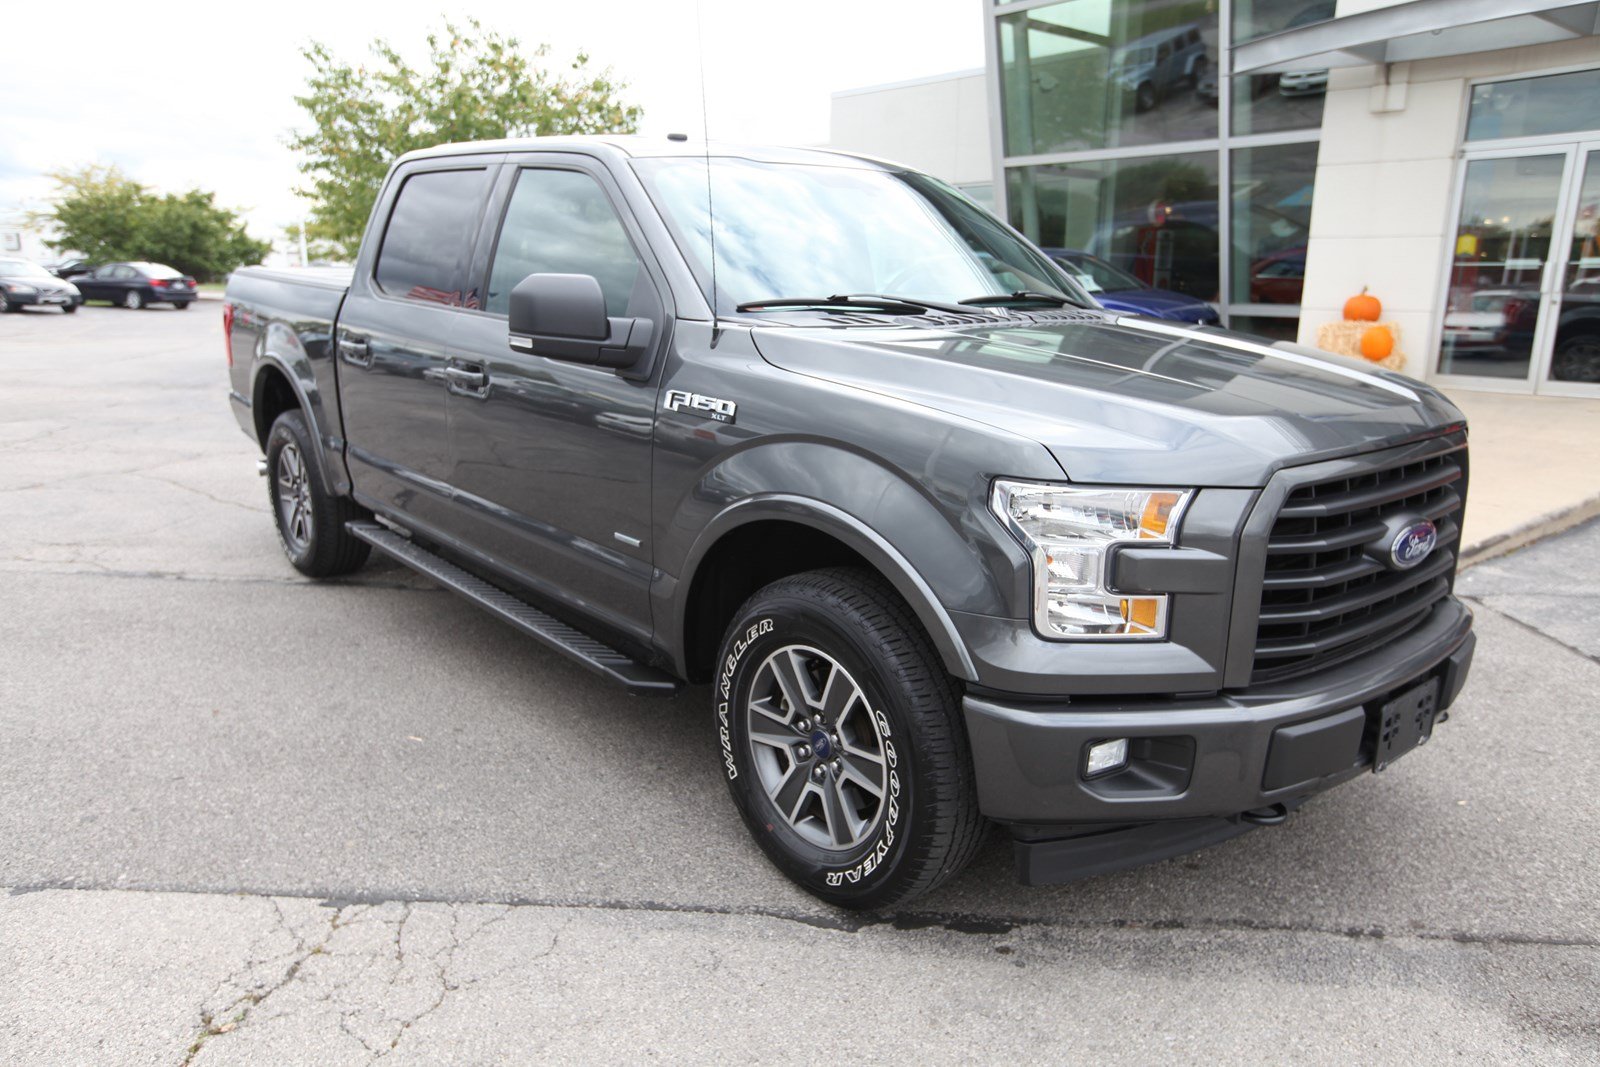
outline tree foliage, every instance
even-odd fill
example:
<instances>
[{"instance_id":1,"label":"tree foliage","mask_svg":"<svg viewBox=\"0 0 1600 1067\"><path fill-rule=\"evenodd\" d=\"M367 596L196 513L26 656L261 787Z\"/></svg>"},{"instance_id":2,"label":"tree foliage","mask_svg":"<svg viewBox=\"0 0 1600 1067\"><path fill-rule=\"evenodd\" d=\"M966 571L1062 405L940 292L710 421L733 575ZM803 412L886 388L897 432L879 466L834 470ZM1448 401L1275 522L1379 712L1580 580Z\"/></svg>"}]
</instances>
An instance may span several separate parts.
<instances>
[{"instance_id":1,"label":"tree foliage","mask_svg":"<svg viewBox=\"0 0 1600 1067\"><path fill-rule=\"evenodd\" d=\"M373 65L354 64L335 57L325 45L314 42L302 52L313 68L305 95L295 97L310 119L310 127L295 133L289 145L304 155L300 167L309 182L299 193L312 201L307 236L335 242L352 259L388 167L399 154L443 143L551 134L634 132L641 110L617 99L626 84L615 80L609 70L591 72L587 55L579 53L567 76L557 76L544 63L547 45L523 53L517 39L486 31L476 19L461 27L446 21L443 32L428 35L429 59L419 70L386 41L378 38L371 46Z\"/></svg>"},{"instance_id":2,"label":"tree foliage","mask_svg":"<svg viewBox=\"0 0 1600 1067\"><path fill-rule=\"evenodd\" d=\"M164 263L200 279L215 279L241 265L259 262L271 248L269 244L249 238L235 213L216 206L214 194L197 189L179 194L158 195L112 166L88 165L76 170L57 171L49 175L57 185L53 208L39 217L59 233L49 244L57 250L74 250L94 261L132 260Z\"/></svg>"}]
</instances>

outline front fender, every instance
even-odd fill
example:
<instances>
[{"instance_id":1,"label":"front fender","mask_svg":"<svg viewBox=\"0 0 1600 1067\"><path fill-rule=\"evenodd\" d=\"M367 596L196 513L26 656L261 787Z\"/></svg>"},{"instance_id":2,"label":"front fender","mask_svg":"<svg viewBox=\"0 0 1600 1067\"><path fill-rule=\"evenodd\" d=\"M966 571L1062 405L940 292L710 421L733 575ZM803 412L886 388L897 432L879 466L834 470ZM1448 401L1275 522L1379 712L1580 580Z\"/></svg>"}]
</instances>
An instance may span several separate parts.
<instances>
[{"instance_id":1,"label":"front fender","mask_svg":"<svg viewBox=\"0 0 1600 1067\"><path fill-rule=\"evenodd\" d=\"M1017 594L1016 575L1028 562L983 508L988 481L965 462L952 462L949 483L940 482L937 454L922 472L940 493L936 500L904 475L874 459L838 446L814 441L792 440L765 444L736 453L703 474L692 491L684 495L669 528L699 531L680 559L660 559L663 570L680 578L671 585L666 614L674 628L667 645L680 650L695 575L716 544L727 534L754 521L779 520L810 526L837 539L868 561L895 587L919 618L951 675L977 681L977 669L950 616L953 610L985 615L1006 615ZM974 519L973 499L980 502Z\"/></svg>"}]
</instances>

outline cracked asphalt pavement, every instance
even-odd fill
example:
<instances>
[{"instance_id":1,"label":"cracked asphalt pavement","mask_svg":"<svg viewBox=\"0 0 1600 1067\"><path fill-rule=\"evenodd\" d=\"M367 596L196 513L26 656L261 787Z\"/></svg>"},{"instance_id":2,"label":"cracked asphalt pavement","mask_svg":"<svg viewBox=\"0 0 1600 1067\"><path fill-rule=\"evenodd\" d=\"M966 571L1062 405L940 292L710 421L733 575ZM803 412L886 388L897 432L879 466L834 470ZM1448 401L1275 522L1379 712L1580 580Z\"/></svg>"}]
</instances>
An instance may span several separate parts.
<instances>
[{"instance_id":1,"label":"cracked asphalt pavement","mask_svg":"<svg viewBox=\"0 0 1600 1067\"><path fill-rule=\"evenodd\" d=\"M721 781L706 689L661 702L628 697L405 571L377 564L340 583L306 582L281 558L250 443L228 412L218 303L183 311L100 309L0 317L0 1061L21 1063L286 1064L688 1060L1167 1061L1596 1062L1600 1054L1600 528L1592 524L1467 571L1459 583L1479 615L1478 663L1462 701L1425 750L1314 801L1286 823L1174 861L1057 888L1019 888L998 837L957 882L898 915L854 916L825 908L778 877L743 833Z\"/></svg>"}]
</instances>

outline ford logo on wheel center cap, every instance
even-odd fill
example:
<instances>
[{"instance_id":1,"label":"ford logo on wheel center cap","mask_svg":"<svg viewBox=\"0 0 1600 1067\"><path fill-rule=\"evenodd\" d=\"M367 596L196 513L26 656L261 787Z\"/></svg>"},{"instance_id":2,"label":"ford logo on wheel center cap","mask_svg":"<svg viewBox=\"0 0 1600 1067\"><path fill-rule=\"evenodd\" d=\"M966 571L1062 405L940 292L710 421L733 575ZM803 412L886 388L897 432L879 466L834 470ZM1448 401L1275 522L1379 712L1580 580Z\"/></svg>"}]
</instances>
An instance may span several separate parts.
<instances>
[{"instance_id":1,"label":"ford logo on wheel center cap","mask_svg":"<svg viewBox=\"0 0 1600 1067\"><path fill-rule=\"evenodd\" d=\"M1403 526L1395 535L1389 546L1389 560L1396 569L1405 570L1414 567L1427 558L1438 542L1438 532L1434 523L1427 520L1420 520Z\"/></svg>"}]
</instances>

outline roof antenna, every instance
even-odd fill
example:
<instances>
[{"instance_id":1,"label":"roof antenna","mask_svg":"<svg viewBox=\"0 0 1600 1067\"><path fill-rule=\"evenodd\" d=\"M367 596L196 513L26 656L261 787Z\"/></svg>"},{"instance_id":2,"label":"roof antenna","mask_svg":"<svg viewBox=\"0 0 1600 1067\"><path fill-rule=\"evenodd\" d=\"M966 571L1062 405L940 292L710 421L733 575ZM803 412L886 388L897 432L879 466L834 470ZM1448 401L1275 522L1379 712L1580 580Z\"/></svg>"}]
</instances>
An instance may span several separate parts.
<instances>
[{"instance_id":1,"label":"roof antenna","mask_svg":"<svg viewBox=\"0 0 1600 1067\"><path fill-rule=\"evenodd\" d=\"M708 224L708 237L710 249L711 299L712 324L710 345L715 348L720 337L720 318L718 304L714 217L712 190L712 177L709 144L709 126L706 90L702 0L696 0L696 17L700 88L702 101L702 130L706 172Z\"/></svg>"}]
</instances>

